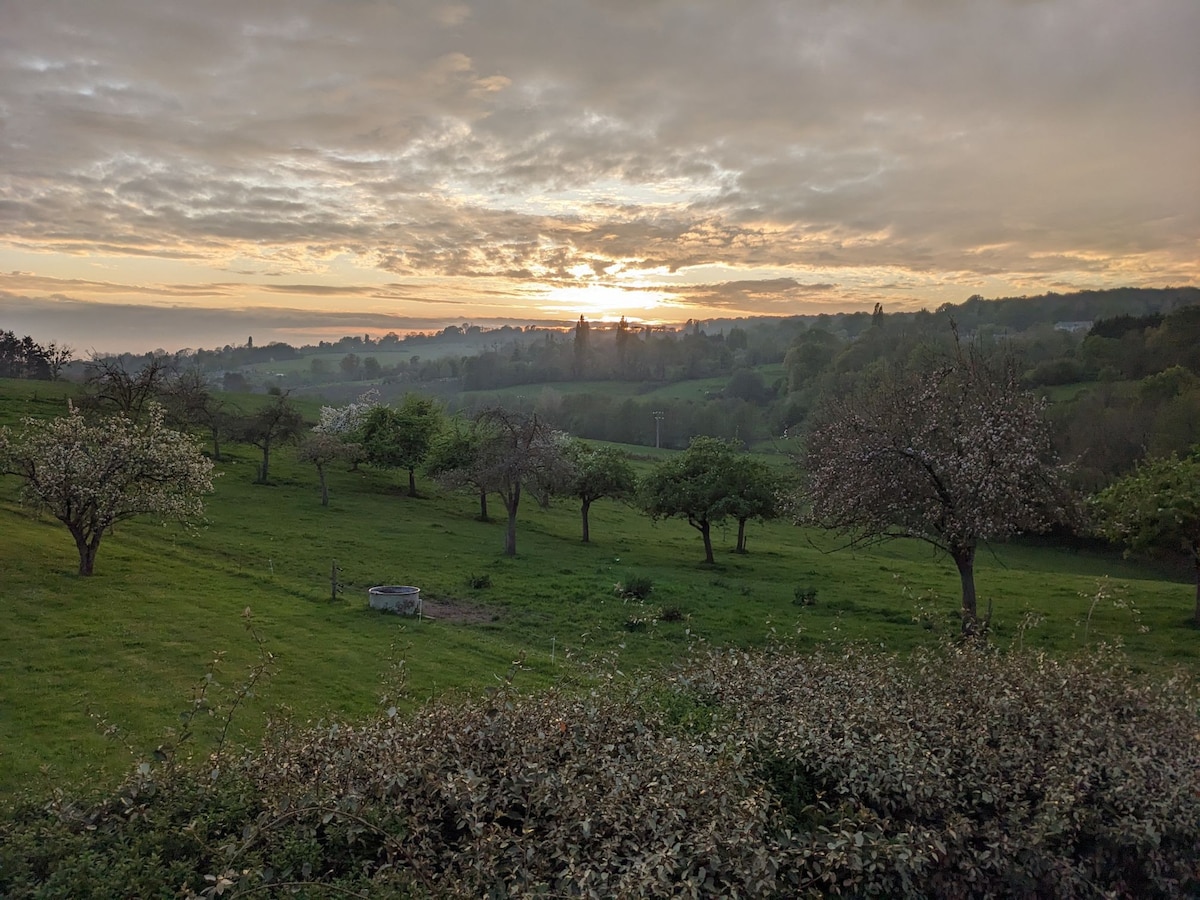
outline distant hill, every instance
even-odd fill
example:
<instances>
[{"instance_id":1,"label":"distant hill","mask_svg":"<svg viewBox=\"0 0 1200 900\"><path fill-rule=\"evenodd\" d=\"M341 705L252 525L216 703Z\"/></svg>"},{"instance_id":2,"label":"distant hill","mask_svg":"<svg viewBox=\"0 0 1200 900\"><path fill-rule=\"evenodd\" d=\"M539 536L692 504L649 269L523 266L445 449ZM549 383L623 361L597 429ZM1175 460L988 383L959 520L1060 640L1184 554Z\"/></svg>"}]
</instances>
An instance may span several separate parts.
<instances>
[{"instance_id":1,"label":"distant hill","mask_svg":"<svg viewBox=\"0 0 1200 900\"><path fill-rule=\"evenodd\" d=\"M959 304L946 303L937 308L935 312L951 314L964 329L972 330L982 325L995 325L1019 332L1038 325L1068 322L1088 322L1120 316L1141 316L1166 313L1183 306L1200 304L1200 287L1137 288L1123 287L1104 290L1089 290L1067 293L1052 292L1033 296L990 298L975 294ZM778 325L781 320L798 322L818 320L855 335L871 321L871 312L863 312L781 317L775 316L711 319L697 323L707 333L727 332L735 328L747 329L765 325ZM890 319L909 319L927 315L935 310L905 311L890 311L884 307L883 312Z\"/></svg>"},{"instance_id":2,"label":"distant hill","mask_svg":"<svg viewBox=\"0 0 1200 900\"><path fill-rule=\"evenodd\" d=\"M976 327L981 324L993 324L1020 331L1038 324L1093 321L1121 316L1139 317L1154 314L1164 314L1182 306L1200 305L1200 288L1195 287L1159 288L1123 288L1083 291L1066 294L1051 293L1030 297L1015 297L987 299L977 295L958 305L946 308L966 327Z\"/></svg>"}]
</instances>

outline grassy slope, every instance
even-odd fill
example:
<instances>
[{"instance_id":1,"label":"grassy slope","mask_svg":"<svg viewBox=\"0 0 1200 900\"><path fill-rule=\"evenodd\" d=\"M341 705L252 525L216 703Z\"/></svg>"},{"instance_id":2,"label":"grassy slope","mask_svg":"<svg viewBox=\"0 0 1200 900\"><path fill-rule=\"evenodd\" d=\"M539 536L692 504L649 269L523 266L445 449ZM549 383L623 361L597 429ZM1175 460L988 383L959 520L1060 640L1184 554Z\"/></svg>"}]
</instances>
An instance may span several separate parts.
<instances>
[{"instance_id":1,"label":"grassy slope","mask_svg":"<svg viewBox=\"0 0 1200 900\"><path fill-rule=\"evenodd\" d=\"M733 529L717 532L718 566L703 567L697 532L677 520L654 525L623 506L602 501L592 511L592 545L580 544L577 507L565 500L544 511L527 501L521 512L517 559L502 557L502 522L478 523L474 499L424 488L427 498L403 497L400 478L390 473L334 471L331 507L320 507L314 472L280 451L273 465L274 485L254 486L255 451L237 446L221 469L205 527L194 533L149 522L128 523L104 540L92 579L78 579L73 545L63 527L31 517L15 503L16 479L0 479L0 599L7 613L0 651L0 792L28 782L45 763L53 777L81 775L92 763L108 766L108 777L129 763L128 754L98 735L87 709L122 727L138 753L148 752L176 720L215 650L226 652L220 682L237 682L256 655L240 614L249 606L280 671L237 722L253 736L265 712L285 704L301 718L365 715L375 707L391 658L404 657L411 703L440 692L486 688L522 653L530 670L518 677L532 687L568 673L567 656L616 648L627 667L671 660L696 638L716 643L762 644L772 635L805 643L861 639L899 650L954 628L956 579L951 568L920 544L898 543L866 551L833 553L830 539L779 523L751 527L748 556L732 555ZM1140 634L1129 612L1106 602L1093 613L1091 640L1124 636L1131 654L1144 665L1200 662L1195 631L1186 627L1192 588L1119 558L1006 546L995 555L981 554L978 581L982 599L995 598L997 643L1012 642L1025 609L1045 614L1047 620L1025 636L1026 644L1064 651L1081 646L1081 622L1099 576L1110 575L1136 605L1149 632ZM366 609L366 588L379 583L417 584L426 596L474 602L496 618L476 624L404 621ZM623 603L612 587L632 572L653 578L655 592L645 605ZM9 421L34 405L2 384L0 416ZM663 607L676 607L689 618L628 631L630 619L652 619ZM336 558L345 590L339 602L329 602L329 572ZM797 586L817 590L816 606L800 608L792 602ZM490 575L492 587L473 591L471 575ZM52 411L42 395L38 412Z\"/></svg>"}]
</instances>

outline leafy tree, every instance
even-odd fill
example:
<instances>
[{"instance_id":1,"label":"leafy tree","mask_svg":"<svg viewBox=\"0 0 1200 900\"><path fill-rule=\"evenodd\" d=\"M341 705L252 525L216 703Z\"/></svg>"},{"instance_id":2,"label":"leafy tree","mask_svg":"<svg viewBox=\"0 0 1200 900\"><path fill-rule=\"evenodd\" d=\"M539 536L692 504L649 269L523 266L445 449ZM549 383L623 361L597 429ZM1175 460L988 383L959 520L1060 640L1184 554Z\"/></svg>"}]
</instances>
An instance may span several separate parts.
<instances>
[{"instance_id":1,"label":"leafy tree","mask_svg":"<svg viewBox=\"0 0 1200 900\"><path fill-rule=\"evenodd\" d=\"M531 489L540 502L546 502L553 491L560 489L570 474L561 433L554 431L542 418L497 407L483 411L476 416L474 426L454 449L459 453L469 450L470 458L460 458L458 468L441 469L441 481L453 485L471 485L483 492L499 495L507 514L504 553L510 557L516 555L516 524L519 505L525 488Z\"/></svg>"},{"instance_id":2,"label":"leafy tree","mask_svg":"<svg viewBox=\"0 0 1200 900\"><path fill-rule=\"evenodd\" d=\"M246 392L250 390L250 385L246 378L242 373L234 371L226 371L222 377L222 389L227 392L242 393Z\"/></svg>"},{"instance_id":3,"label":"leafy tree","mask_svg":"<svg viewBox=\"0 0 1200 900\"><path fill-rule=\"evenodd\" d=\"M570 466L569 478L563 489L564 494L579 498L581 502L582 542L590 542L589 513L591 504L601 498L623 499L633 495L636 485L635 475L626 454L616 447L595 447L578 440L573 440L565 446L565 453Z\"/></svg>"},{"instance_id":4,"label":"leafy tree","mask_svg":"<svg viewBox=\"0 0 1200 900\"><path fill-rule=\"evenodd\" d=\"M1158 457L1173 453L1186 455L1190 448L1200 443L1200 385L1164 401L1155 408L1151 438L1147 446L1147 455Z\"/></svg>"},{"instance_id":5,"label":"leafy tree","mask_svg":"<svg viewBox=\"0 0 1200 900\"><path fill-rule=\"evenodd\" d=\"M479 521L485 522L490 521L487 502L488 484L484 479L485 474L480 449L482 438L480 429L474 421L464 423L455 419L452 427L445 429L433 438L425 464L426 471L440 483L448 487L471 487L478 491L480 506Z\"/></svg>"},{"instance_id":6,"label":"leafy tree","mask_svg":"<svg viewBox=\"0 0 1200 900\"><path fill-rule=\"evenodd\" d=\"M590 326L582 314L574 330L572 374L575 378L584 378L588 368Z\"/></svg>"},{"instance_id":7,"label":"leafy tree","mask_svg":"<svg viewBox=\"0 0 1200 900\"><path fill-rule=\"evenodd\" d=\"M629 371L628 360L630 346L637 336L623 315L617 324L615 334L615 343L618 367L618 377L628 377L624 374Z\"/></svg>"},{"instance_id":8,"label":"leafy tree","mask_svg":"<svg viewBox=\"0 0 1200 900\"><path fill-rule=\"evenodd\" d=\"M297 449L297 456L300 461L314 464L317 470L320 485L322 506L328 506L329 502L326 474L326 467L335 461L352 459L361 452L360 445L344 441L338 436L322 432L314 431L303 439Z\"/></svg>"},{"instance_id":9,"label":"leafy tree","mask_svg":"<svg viewBox=\"0 0 1200 900\"><path fill-rule=\"evenodd\" d=\"M302 432L304 425L303 416L290 400L284 391L272 395L270 400L256 411L242 418L238 432L243 440L262 450L262 461L256 483L267 484L269 476L270 453L273 447L296 439Z\"/></svg>"},{"instance_id":10,"label":"leafy tree","mask_svg":"<svg viewBox=\"0 0 1200 900\"><path fill-rule=\"evenodd\" d=\"M1160 364L1185 366L1195 373L1200 374L1200 356L1196 349L1200 344L1200 305L1191 305L1176 309L1166 316L1159 327L1147 335L1148 350L1157 356Z\"/></svg>"},{"instance_id":11,"label":"leafy tree","mask_svg":"<svg viewBox=\"0 0 1200 900\"><path fill-rule=\"evenodd\" d=\"M821 328L815 327L804 332L794 340L784 359L784 365L790 391L799 391L831 365L841 346L841 339Z\"/></svg>"},{"instance_id":12,"label":"leafy tree","mask_svg":"<svg viewBox=\"0 0 1200 900\"><path fill-rule=\"evenodd\" d=\"M200 496L212 490L212 466L188 436L165 427L163 409L153 404L139 423L122 414L90 423L74 408L69 415L48 420L24 419L22 432L15 436L6 428L0 430L0 474L15 475L24 480L22 500L62 521L74 538L79 556L79 575L91 576L101 538L114 524L145 513L188 522L204 511Z\"/></svg>"},{"instance_id":13,"label":"leafy tree","mask_svg":"<svg viewBox=\"0 0 1200 900\"><path fill-rule=\"evenodd\" d=\"M417 497L415 469L422 464L429 452L432 439L441 426L443 418L440 408L435 401L409 393L398 409L381 406L374 407L365 416L361 430L363 451L367 462L384 467L405 469L408 473L408 496Z\"/></svg>"},{"instance_id":14,"label":"leafy tree","mask_svg":"<svg viewBox=\"0 0 1200 900\"><path fill-rule=\"evenodd\" d=\"M0 377L57 380L57 374L61 364L56 367L50 355L56 350L55 345L51 344L49 350L38 344L29 336L18 338L13 331L0 331Z\"/></svg>"},{"instance_id":15,"label":"leafy tree","mask_svg":"<svg viewBox=\"0 0 1200 900\"><path fill-rule=\"evenodd\" d=\"M770 390L766 387L762 374L752 368L742 368L735 371L729 380L723 392L725 396L743 400L752 403L761 403L770 397Z\"/></svg>"},{"instance_id":16,"label":"leafy tree","mask_svg":"<svg viewBox=\"0 0 1200 900\"><path fill-rule=\"evenodd\" d=\"M703 541L706 563L712 564L714 560L711 538L711 526L730 515L732 499L737 491L740 465L737 443L709 437L695 437L685 451L657 465L640 483L638 493L641 506L652 519L681 517L700 532Z\"/></svg>"},{"instance_id":17,"label":"leafy tree","mask_svg":"<svg viewBox=\"0 0 1200 900\"><path fill-rule=\"evenodd\" d=\"M783 510L781 498L784 488L784 479L765 462L748 454L741 454L734 459L733 484L727 503L728 513L738 522L738 528L735 552L742 554L746 553L746 524L750 519L767 520L777 518Z\"/></svg>"},{"instance_id":18,"label":"leafy tree","mask_svg":"<svg viewBox=\"0 0 1200 900\"><path fill-rule=\"evenodd\" d=\"M945 359L928 359L912 369L829 402L809 436L803 457L813 522L851 537L854 542L910 536L926 541L950 555L961 577L963 633L974 633L978 623L973 561L980 542L1043 529L1066 513L1067 504L1062 475L1050 442L1044 402L1021 388L1012 360L988 361L976 345Z\"/></svg>"},{"instance_id":19,"label":"leafy tree","mask_svg":"<svg viewBox=\"0 0 1200 900\"><path fill-rule=\"evenodd\" d=\"M1186 552L1192 562L1196 581L1195 625L1200 626L1200 447L1190 457L1182 459L1175 456L1145 462L1134 471L1115 482L1096 496L1094 505L1099 515L1098 531L1108 539L1123 543L1133 552L1157 549Z\"/></svg>"}]
</instances>

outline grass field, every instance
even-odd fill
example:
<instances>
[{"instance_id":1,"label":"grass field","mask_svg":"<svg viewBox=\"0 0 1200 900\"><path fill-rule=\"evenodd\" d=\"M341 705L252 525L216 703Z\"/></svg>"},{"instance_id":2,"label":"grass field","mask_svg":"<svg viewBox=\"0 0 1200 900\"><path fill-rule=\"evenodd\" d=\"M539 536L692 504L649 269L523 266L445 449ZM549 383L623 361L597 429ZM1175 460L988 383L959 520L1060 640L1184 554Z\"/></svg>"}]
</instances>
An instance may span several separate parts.
<instances>
[{"instance_id":1,"label":"grass field","mask_svg":"<svg viewBox=\"0 0 1200 900\"><path fill-rule=\"evenodd\" d=\"M136 756L147 754L178 721L215 652L224 654L216 680L228 691L258 658L242 612L248 608L278 671L234 721L240 737L252 741L266 715L284 706L300 719L363 717L376 708L395 663L403 661L409 706L438 693L484 690L521 658L518 683L532 688L575 674L577 660L602 652L617 653L622 669L671 662L695 642L757 646L775 640L812 644L856 640L896 651L955 633L958 583L953 567L919 543L899 542L863 551L839 551L829 537L778 522L751 527L747 555L733 554L734 530L717 530L718 565L704 566L698 534L681 521L654 524L626 506L603 501L592 508L592 544L580 543L577 505L563 499L543 511L528 500L521 510L516 559L502 556L503 522L476 522L477 501L468 495L445 494L421 479L422 498L404 497L400 477L387 471L331 472L331 505L320 506L315 471L282 451L274 457L272 485L253 485L257 459L254 449L236 446L221 464L204 526L193 532L148 521L128 522L103 540L93 578L80 578L71 537L56 521L33 517L16 503L17 479L0 478L0 594L5 620L0 636L0 791L82 777L112 778L131 763L128 749L101 734L98 721L117 726ZM1200 664L1197 632L1188 625L1194 588L1183 578L1109 555L1010 544L980 554L977 580L982 604L994 601L994 641L1074 653L1099 640L1121 640L1140 667ZM366 589L375 584L416 584L439 615L417 621L368 610ZM58 387L0 383L0 423L66 409ZM655 590L645 602L623 602L613 588L632 574L652 578ZM1088 612L1101 578L1123 606L1108 598ZM339 565L343 593L331 601L331 566ZM816 592L813 606L795 603L804 592Z\"/></svg>"},{"instance_id":2,"label":"grass field","mask_svg":"<svg viewBox=\"0 0 1200 900\"><path fill-rule=\"evenodd\" d=\"M514 386L495 390L464 392L459 396L468 400L483 401L519 397L532 400L545 392L561 394L591 393L616 398L634 397L648 401L702 401L720 393L729 382L729 375L709 378L693 379L664 384L616 381L576 381ZM781 364L772 364L756 367L768 386L785 374Z\"/></svg>"}]
</instances>

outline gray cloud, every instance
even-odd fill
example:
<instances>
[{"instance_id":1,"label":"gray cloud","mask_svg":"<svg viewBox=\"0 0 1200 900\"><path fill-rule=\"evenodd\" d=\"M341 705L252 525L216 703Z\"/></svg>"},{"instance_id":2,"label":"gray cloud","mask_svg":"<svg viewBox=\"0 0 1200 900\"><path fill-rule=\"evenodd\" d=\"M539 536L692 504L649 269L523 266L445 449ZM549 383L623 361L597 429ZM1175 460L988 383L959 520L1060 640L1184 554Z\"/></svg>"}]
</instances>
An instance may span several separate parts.
<instances>
[{"instance_id":1,"label":"gray cloud","mask_svg":"<svg viewBox=\"0 0 1200 900\"><path fill-rule=\"evenodd\" d=\"M228 273L275 271L291 282L269 290L339 298L379 297L379 288L336 286L335 265L382 269L398 279L473 278L508 281L514 305L536 284L623 283L615 271L723 266L737 272L789 270L795 282L840 283L825 295L851 302L888 293L887 283L969 288L984 278L1024 287L1200 281L1200 71L1192 44L1200 29L1200 5L1191 0L865 0L853 3L824 0L567 0L563 3L287 0L240 2L10 0L0 15L0 251L47 260L47 273L68 256L174 260ZM781 293L762 287L687 291L682 300L748 312L774 310ZM436 292L393 284L384 296L428 303ZM141 276L127 275L125 294L151 293ZM108 289L82 278L71 294ZM236 281L212 296L240 297Z\"/></svg>"}]
</instances>

